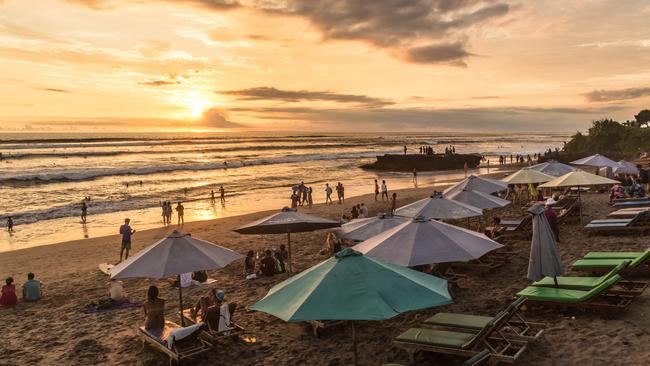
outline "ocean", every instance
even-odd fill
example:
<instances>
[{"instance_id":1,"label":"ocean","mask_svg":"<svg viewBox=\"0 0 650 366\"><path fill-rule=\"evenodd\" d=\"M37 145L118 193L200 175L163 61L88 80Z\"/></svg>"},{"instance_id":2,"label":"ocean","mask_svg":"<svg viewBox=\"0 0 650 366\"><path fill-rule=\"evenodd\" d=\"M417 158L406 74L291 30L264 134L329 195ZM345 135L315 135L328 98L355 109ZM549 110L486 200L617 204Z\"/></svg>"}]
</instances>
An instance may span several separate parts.
<instances>
[{"instance_id":1,"label":"ocean","mask_svg":"<svg viewBox=\"0 0 650 366\"><path fill-rule=\"evenodd\" d=\"M374 192L373 179L386 179L389 189L412 187L411 173L388 173L363 170L360 165L374 161L377 154L402 153L405 144L413 154L423 145L431 145L436 152L444 151L445 146L454 145L457 153L479 153L490 159L494 170L498 155L531 154L562 146L569 136L565 134L457 134L450 133L404 134L318 134L260 133L243 135L203 133L39 134L33 133L0 134L0 226L5 227L7 217L12 216L14 223L14 232L0 231L0 252L84 238L116 234L125 217L129 217L133 228L140 230L162 225L160 201L184 202L186 221L204 220L282 207L290 204L291 187L303 181L313 188L315 203L325 202L324 184L344 183L347 197ZM463 178L461 171L419 172L420 185L434 185L438 181ZM87 223L80 222L80 204L86 197L90 197ZM226 192L226 205L222 207L218 200L218 189L222 184ZM210 199L212 189L217 197L217 203L213 204ZM486 167L480 167L477 172L486 172Z\"/></svg>"}]
</instances>

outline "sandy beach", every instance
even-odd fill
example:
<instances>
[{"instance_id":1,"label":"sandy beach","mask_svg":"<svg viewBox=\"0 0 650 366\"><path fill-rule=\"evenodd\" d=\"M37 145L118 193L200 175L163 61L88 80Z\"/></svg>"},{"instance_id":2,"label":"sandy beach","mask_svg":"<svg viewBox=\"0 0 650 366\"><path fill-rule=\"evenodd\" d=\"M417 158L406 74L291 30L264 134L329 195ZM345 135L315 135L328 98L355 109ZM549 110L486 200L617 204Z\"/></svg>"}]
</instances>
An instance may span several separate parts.
<instances>
[{"instance_id":1,"label":"sandy beach","mask_svg":"<svg viewBox=\"0 0 650 366\"><path fill-rule=\"evenodd\" d=\"M53 364L162 365L167 363L166 357L140 344L135 330L143 321L141 309L135 308L97 314L84 314L88 304L105 296L108 277L97 269L99 263L117 261L119 254L119 236L108 236L0 253L0 266L3 277L13 276L19 286L31 270L44 284L45 297L37 303L20 303L14 308L0 309L0 318L5 336L0 351L0 365ZM197 364L254 365L268 364L285 365L346 365L351 363L351 347L350 328L333 329L316 338L305 324L288 324L267 314L244 311L245 307L262 298L271 286L285 279L287 275L248 281L242 277L243 265L241 260L221 270L208 273L217 283L184 291L186 304L192 303L212 286L224 290L228 301L237 302L241 307L235 321L245 327L247 335L255 339L255 343L227 342ZM526 316L532 320L548 322L549 327L542 339L530 346L521 359L520 365L644 365L650 355L646 346L650 323L645 313L649 299L646 293L634 302L625 314L609 319L593 313L576 313L541 310L527 311ZM359 323L358 334L361 365L376 365L389 362L407 363L407 355L393 346L392 340L407 328L418 325L422 319L440 311L449 311L488 315L495 314L513 300L514 294L529 283L526 277L529 242L520 240L509 247L514 253L507 264L493 272L485 274L470 273L459 289L454 291L454 304L445 307L404 314L388 321ZM284 236L245 236L232 232L233 228L268 214L268 212L184 224L183 231L243 253L284 244ZM576 221L561 225L561 255L566 267L590 250L632 251L646 249L647 239L636 236L587 236ZM318 252L322 249L326 231L294 235L294 269L300 271L327 259ZM157 284L166 303L166 319L178 321L177 293L167 280L124 280L125 289L132 301L144 300L148 285ZM336 219L357 203L366 202L372 215L385 210L385 202L375 202L371 194L348 199L343 205L316 205L304 212ZM584 194L583 199L584 220L603 216L610 211L605 194ZM173 230L173 226L134 233L133 253L151 244ZM398 190L399 205L403 205L429 195L431 188ZM417 365L445 365L460 364L460 359L445 358L422 353L417 359ZM519 216L526 210L516 204L490 213L501 216Z\"/></svg>"}]
</instances>

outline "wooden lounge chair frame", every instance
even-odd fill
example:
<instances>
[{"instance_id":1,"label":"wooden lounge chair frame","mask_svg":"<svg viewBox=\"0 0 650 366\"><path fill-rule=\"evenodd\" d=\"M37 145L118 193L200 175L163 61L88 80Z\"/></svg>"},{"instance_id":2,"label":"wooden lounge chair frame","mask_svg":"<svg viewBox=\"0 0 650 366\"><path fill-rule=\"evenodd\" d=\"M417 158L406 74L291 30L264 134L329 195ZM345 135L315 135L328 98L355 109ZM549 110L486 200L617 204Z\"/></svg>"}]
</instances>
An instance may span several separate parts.
<instances>
[{"instance_id":1,"label":"wooden lounge chair frame","mask_svg":"<svg viewBox=\"0 0 650 366\"><path fill-rule=\"evenodd\" d=\"M342 326L347 322L343 320L311 320L306 322L311 325L313 334L316 338L320 337L321 331Z\"/></svg>"},{"instance_id":2,"label":"wooden lounge chair frame","mask_svg":"<svg viewBox=\"0 0 650 366\"><path fill-rule=\"evenodd\" d=\"M140 326L137 331L142 341L142 346L148 345L164 354L168 357L170 366L175 362L178 364L185 360L190 359L203 354L211 349L210 345L200 337L203 327L202 327L180 340L174 342L170 350L166 344L162 343L157 339L153 337ZM179 327L177 324L166 321L165 326Z\"/></svg>"},{"instance_id":3,"label":"wooden lounge chair frame","mask_svg":"<svg viewBox=\"0 0 650 366\"><path fill-rule=\"evenodd\" d=\"M478 333L474 335L474 337L466 347L455 348L442 345L437 345L403 341L398 339L394 341L396 346L406 351L409 357L410 363L413 364L416 353L421 351L455 355L465 357L472 357L482 352L483 347L490 352L490 359L497 362L514 363L526 349L528 342L522 340L514 339L500 330L507 314L502 312L491 324L488 328L484 328ZM481 346L480 350L476 350L477 346Z\"/></svg>"},{"instance_id":4,"label":"wooden lounge chair frame","mask_svg":"<svg viewBox=\"0 0 650 366\"><path fill-rule=\"evenodd\" d=\"M221 332L212 328L211 325L205 322L206 325L203 331L202 336L210 343L215 347L219 341L230 339L239 339L240 336L244 334L245 330L243 327L233 322L231 324L234 328L230 330ZM196 318L192 318L192 309L184 309L182 315L185 321L190 324L194 324L198 322L202 321L200 314L196 314Z\"/></svg>"}]
</instances>

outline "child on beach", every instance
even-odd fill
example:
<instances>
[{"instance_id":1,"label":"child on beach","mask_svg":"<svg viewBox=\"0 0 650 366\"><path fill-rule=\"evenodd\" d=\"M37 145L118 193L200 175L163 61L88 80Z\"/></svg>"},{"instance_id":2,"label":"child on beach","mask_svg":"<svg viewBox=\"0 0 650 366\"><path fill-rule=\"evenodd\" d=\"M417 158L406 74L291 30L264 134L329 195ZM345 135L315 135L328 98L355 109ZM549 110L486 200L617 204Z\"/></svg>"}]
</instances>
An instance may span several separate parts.
<instances>
[{"instance_id":1,"label":"child on beach","mask_svg":"<svg viewBox=\"0 0 650 366\"><path fill-rule=\"evenodd\" d=\"M24 301L35 301L39 300L42 296L41 282L35 279L34 273L28 273L28 280L23 285L22 295Z\"/></svg>"},{"instance_id":2,"label":"child on beach","mask_svg":"<svg viewBox=\"0 0 650 366\"><path fill-rule=\"evenodd\" d=\"M15 291L15 286L12 281L14 281L12 277L8 277L5 281L6 284L2 287L0 298L0 306L12 306L16 304L18 300Z\"/></svg>"}]
</instances>

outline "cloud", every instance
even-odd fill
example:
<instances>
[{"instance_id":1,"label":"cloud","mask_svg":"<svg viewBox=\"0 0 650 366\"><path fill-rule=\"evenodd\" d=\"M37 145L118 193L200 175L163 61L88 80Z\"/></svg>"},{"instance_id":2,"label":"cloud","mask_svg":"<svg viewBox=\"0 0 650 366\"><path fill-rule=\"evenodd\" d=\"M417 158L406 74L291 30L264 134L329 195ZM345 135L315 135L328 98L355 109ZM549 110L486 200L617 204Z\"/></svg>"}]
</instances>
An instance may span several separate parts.
<instances>
[{"instance_id":1,"label":"cloud","mask_svg":"<svg viewBox=\"0 0 650 366\"><path fill-rule=\"evenodd\" d=\"M583 95L591 102L603 102L618 101L634 99L646 96L650 96L650 87L642 87L638 88L631 88L615 90L595 90L589 93Z\"/></svg>"},{"instance_id":2,"label":"cloud","mask_svg":"<svg viewBox=\"0 0 650 366\"><path fill-rule=\"evenodd\" d=\"M224 129L241 128L242 125L228 120L224 112L217 108L213 108L205 111L202 116L201 123L204 127L209 127L213 128Z\"/></svg>"},{"instance_id":3,"label":"cloud","mask_svg":"<svg viewBox=\"0 0 650 366\"><path fill-rule=\"evenodd\" d=\"M227 10L240 7L240 4L234 0L144 0L151 2L157 2L164 1L172 3L187 3L187 4L199 6L214 10ZM123 2L115 0L66 0L67 2L82 5L98 11L109 10Z\"/></svg>"},{"instance_id":4,"label":"cloud","mask_svg":"<svg viewBox=\"0 0 650 366\"><path fill-rule=\"evenodd\" d=\"M405 50L403 57L405 60L416 63L444 63L452 65L465 67L468 65L463 61L467 58L472 55L464 49L464 45L459 42L451 44L447 44L429 45L420 47L416 47Z\"/></svg>"},{"instance_id":5,"label":"cloud","mask_svg":"<svg viewBox=\"0 0 650 366\"><path fill-rule=\"evenodd\" d=\"M272 87L256 87L246 89L223 91L218 91L217 94L222 94L235 96L241 100L277 100L287 102L316 101L329 101L341 103L357 103L372 108L382 107L395 103L385 99L371 97L363 95L345 94L336 93L328 91L288 90L283 90Z\"/></svg>"},{"instance_id":6,"label":"cloud","mask_svg":"<svg viewBox=\"0 0 650 366\"><path fill-rule=\"evenodd\" d=\"M176 80L152 80L154 81L142 82L138 83L141 85L150 86L164 86L175 85L180 84L180 81Z\"/></svg>"},{"instance_id":7,"label":"cloud","mask_svg":"<svg viewBox=\"0 0 650 366\"><path fill-rule=\"evenodd\" d=\"M38 87L40 88L36 88L36 89L50 92L63 93L70 93L70 91L64 89L54 88Z\"/></svg>"}]
</instances>

